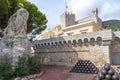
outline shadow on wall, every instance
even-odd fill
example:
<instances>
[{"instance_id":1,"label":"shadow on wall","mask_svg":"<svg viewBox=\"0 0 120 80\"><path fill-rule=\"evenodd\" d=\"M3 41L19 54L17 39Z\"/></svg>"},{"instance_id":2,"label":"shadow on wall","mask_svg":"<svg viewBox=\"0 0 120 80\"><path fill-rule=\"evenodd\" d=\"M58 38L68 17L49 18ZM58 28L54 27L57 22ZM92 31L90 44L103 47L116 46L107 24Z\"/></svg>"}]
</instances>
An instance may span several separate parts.
<instances>
[{"instance_id":1,"label":"shadow on wall","mask_svg":"<svg viewBox=\"0 0 120 80\"><path fill-rule=\"evenodd\" d=\"M112 42L111 41L110 51L111 53L110 52L111 63L116 65L120 64L120 38L116 36L115 36Z\"/></svg>"}]
</instances>

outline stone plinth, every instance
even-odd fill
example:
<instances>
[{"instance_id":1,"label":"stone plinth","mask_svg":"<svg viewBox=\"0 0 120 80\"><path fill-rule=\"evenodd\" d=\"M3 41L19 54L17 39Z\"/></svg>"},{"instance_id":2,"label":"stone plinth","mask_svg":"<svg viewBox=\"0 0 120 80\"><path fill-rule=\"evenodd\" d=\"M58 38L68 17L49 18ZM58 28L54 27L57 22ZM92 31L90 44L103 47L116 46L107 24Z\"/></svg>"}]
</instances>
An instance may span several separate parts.
<instances>
[{"instance_id":1,"label":"stone plinth","mask_svg":"<svg viewBox=\"0 0 120 80\"><path fill-rule=\"evenodd\" d=\"M0 55L0 56L9 55L11 58L12 56L13 62L17 62L18 58L19 57L24 55L25 56L30 55L31 48L31 44L27 37L23 37L19 36L21 37L6 37L2 38L0 44L1 48L0 52L1 50Z\"/></svg>"}]
</instances>

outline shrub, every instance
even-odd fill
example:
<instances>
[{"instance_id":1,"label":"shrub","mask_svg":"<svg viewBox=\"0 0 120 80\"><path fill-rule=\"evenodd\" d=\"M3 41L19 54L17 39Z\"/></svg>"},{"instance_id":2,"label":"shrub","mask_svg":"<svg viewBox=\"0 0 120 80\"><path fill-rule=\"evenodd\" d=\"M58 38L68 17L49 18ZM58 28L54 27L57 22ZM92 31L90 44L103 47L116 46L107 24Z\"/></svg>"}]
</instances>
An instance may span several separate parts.
<instances>
[{"instance_id":1,"label":"shrub","mask_svg":"<svg viewBox=\"0 0 120 80\"><path fill-rule=\"evenodd\" d=\"M19 57L17 65L15 66L15 70L14 75L17 76L21 77L22 76L29 74L29 69L27 65L27 58L23 56L24 57Z\"/></svg>"},{"instance_id":2,"label":"shrub","mask_svg":"<svg viewBox=\"0 0 120 80\"><path fill-rule=\"evenodd\" d=\"M23 76L30 74L40 73L42 69L42 65L40 60L41 58L40 57L35 55L36 56L32 56L24 57L24 56L19 58L17 66L15 68L15 76L20 76L18 77Z\"/></svg>"},{"instance_id":3,"label":"shrub","mask_svg":"<svg viewBox=\"0 0 120 80\"><path fill-rule=\"evenodd\" d=\"M28 59L27 64L28 62L29 70L29 74L32 74L41 72L42 68L42 61L39 59L42 59L38 56L37 55L33 56L29 56Z\"/></svg>"},{"instance_id":4,"label":"shrub","mask_svg":"<svg viewBox=\"0 0 120 80\"><path fill-rule=\"evenodd\" d=\"M12 59L10 57L4 56L0 61L0 80L12 80L14 71L13 71L12 67L13 69L12 64Z\"/></svg>"},{"instance_id":5,"label":"shrub","mask_svg":"<svg viewBox=\"0 0 120 80\"><path fill-rule=\"evenodd\" d=\"M18 77L19 76L20 77L30 74L38 73L41 72L42 68L42 65L40 60L41 58L40 57L35 55L36 56L32 56L26 57L25 56L19 57L18 62L16 65L15 67L14 65L14 69L13 71L12 58L7 57L9 56L6 57L6 56L0 60L0 80L13 80L14 77Z\"/></svg>"}]
</instances>

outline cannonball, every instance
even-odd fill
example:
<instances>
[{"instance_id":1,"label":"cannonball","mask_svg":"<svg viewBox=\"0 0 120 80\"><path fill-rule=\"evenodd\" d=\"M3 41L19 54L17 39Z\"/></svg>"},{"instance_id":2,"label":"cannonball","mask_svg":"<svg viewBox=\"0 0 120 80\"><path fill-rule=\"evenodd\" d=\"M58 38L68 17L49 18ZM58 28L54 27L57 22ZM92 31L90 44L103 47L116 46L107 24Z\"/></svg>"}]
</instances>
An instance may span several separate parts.
<instances>
[{"instance_id":1,"label":"cannonball","mask_svg":"<svg viewBox=\"0 0 120 80\"><path fill-rule=\"evenodd\" d=\"M100 73L99 71L98 76L100 79L104 79L105 76L104 76L101 71Z\"/></svg>"},{"instance_id":2,"label":"cannonball","mask_svg":"<svg viewBox=\"0 0 120 80\"><path fill-rule=\"evenodd\" d=\"M98 69L94 68L93 71L96 71Z\"/></svg>"},{"instance_id":3,"label":"cannonball","mask_svg":"<svg viewBox=\"0 0 120 80\"><path fill-rule=\"evenodd\" d=\"M113 75L112 78L114 80L119 80L119 76L115 75Z\"/></svg>"},{"instance_id":4,"label":"cannonball","mask_svg":"<svg viewBox=\"0 0 120 80\"><path fill-rule=\"evenodd\" d=\"M100 80L100 79L97 75L94 80Z\"/></svg>"},{"instance_id":5,"label":"cannonball","mask_svg":"<svg viewBox=\"0 0 120 80\"><path fill-rule=\"evenodd\" d=\"M107 72L104 68L100 71L105 75L107 74Z\"/></svg>"},{"instance_id":6,"label":"cannonball","mask_svg":"<svg viewBox=\"0 0 120 80\"><path fill-rule=\"evenodd\" d=\"M111 68L108 72L108 74L112 76L113 74L114 76L114 70Z\"/></svg>"},{"instance_id":7,"label":"cannonball","mask_svg":"<svg viewBox=\"0 0 120 80\"><path fill-rule=\"evenodd\" d=\"M29 80L25 77L20 80Z\"/></svg>"},{"instance_id":8,"label":"cannonball","mask_svg":"<svg viewBox=\"0 0 120 80\"><path fill-rule=\"evenodd\" d=\"M18 77L13 80L21 80L23 78L20 77Z\"/></svg>"},{"instance_id":9,"label":"cannonball","mask_svg":"<svg viewBox=\"0 0 120 80\"><path fill-rule=\"evenodd\" d=\"M106 63L104 66L105 71L106 70L110 70L111 66L110 64Z\"/></svg>"},{"instance_id":10,"label":"cannonball","mask_svg":"<svg viewBox=\"0 0 120 80\"><path fill-rule=\"evenodd\" d=\"M96 74L99 72L96 70L95 73Z\"/></svg>"},{"instance_id":11,"label":"cannonball","mask_svg":"<svg viewBox=\"0 0 120 80\"><path fill-rule=\"evenodd\" d=\"M92 66L91 64L91 68L94 68L93 64Z\"/></svg>"},{"instance_id":12,"label":"cannonball","mask_svg":"<svg viewBox=\"0 0 120 80\"><path fill-rule=\"evenodd\" d=\"M111 75L108 75L108 74L104 77L108 80L111 80Z\"/></svg>"}]
</instances>

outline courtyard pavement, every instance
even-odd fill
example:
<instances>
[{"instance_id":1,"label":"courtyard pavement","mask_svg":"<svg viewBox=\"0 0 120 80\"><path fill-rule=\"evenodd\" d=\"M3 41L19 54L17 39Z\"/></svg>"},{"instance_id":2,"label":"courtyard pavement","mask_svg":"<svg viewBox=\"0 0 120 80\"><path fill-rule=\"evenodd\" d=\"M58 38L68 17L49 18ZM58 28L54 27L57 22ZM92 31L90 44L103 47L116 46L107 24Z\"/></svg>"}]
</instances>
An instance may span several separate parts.
<instances>
[{"instance_id":1,"label":"courtyard pavement","mask_svg":"<svg viewBox=\"0 0 120 80\"><path fill-rule=\"evenodd\" d=\"M43 73L42 75L37 77L34 79L31 80L93 80L93 78L94 78L96 74L92 74L78 73L73 73L69 72L71 68L72 67L60 66L44 66Z\"/></svg>"}]
</instances>

